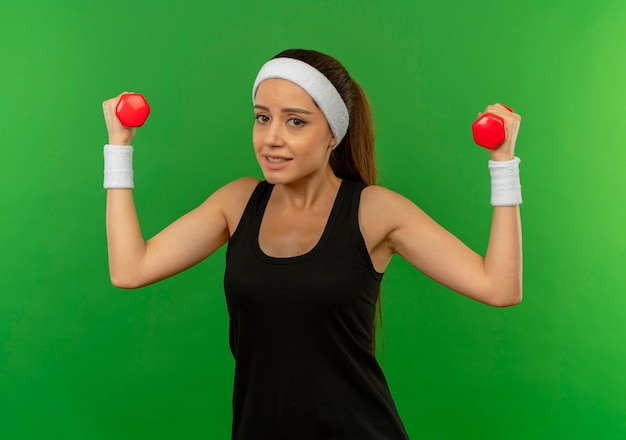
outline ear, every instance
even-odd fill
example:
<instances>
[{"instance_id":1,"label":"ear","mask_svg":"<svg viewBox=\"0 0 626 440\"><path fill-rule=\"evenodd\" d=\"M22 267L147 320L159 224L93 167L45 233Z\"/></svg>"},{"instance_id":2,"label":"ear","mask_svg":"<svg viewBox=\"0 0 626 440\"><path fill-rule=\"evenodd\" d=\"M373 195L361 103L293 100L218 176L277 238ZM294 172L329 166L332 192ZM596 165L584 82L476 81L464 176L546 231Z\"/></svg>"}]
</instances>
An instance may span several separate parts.
<instances>
[{"instance_id":1,"label":"ear","mask_svg":"<svg viewBox=\"0 0 626 440\"><path fill-rule=\"evenodd\" d=\"M336 141L334 136L331 136L330 143L329 142L329 146L331 149L335 149L334 148L336 144Z\"/></svg>"}]
</instances>

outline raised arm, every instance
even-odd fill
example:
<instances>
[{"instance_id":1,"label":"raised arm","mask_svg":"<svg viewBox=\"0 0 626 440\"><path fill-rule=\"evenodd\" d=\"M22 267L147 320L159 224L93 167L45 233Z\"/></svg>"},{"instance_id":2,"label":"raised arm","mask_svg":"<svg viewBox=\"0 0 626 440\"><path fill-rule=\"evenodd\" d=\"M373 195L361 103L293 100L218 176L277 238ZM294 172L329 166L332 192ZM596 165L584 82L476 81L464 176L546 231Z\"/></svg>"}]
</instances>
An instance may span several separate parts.
<instances>
[{"instance_id":1,"label":"raised arm","mask_svg":"<svg viewBox=\"0 0 626 440\"><path fill-rule=\"evenodd\" d=\"M180 272L199 262L213 253L227 241L238 222L248 197L256 183L255 179L241 179L223 187L212 195L198 207L174 222L148 241L144 241L134 202L132 191L132 178L124 184L124 177L121 184L114 178L114 184L106 184L107 188L106 222L110 276L113 284L118 287L131 289L151 284ZM131 143L135 134L135 129L124 127L114 115L119 96L103 102L103 110L109 136L109 145L113 146L114 154L132 155ZM108 170L110 175L116 172L113 164ZM109 163L115 163L115 158L108 157ZM128 170L130 165L121 165Z\"/></svg>"},{"instance_id":2,"label":"raised arm","mask_svg":"<svg viewBox=\"0 0 626 440\"><path fill-rule=\"evenodd\" d=\"M409 200L398 194L380 187L367 187L363 194L361 211L362 227L374 264L380 269L385 267L392 254L397 253L432 279L463 295L492 306L504 307L518 304L522 298L522 245L519 201L512 201L510 206L494 206L491 229L486 254L483 258L434 221ZM508 136L503 144L490 152L491 158L490 167L515 166L514 151L520 120L519 116L498 105L487 107L486 111L497 114L505 120Z\"/></svg>"}]
</instances>

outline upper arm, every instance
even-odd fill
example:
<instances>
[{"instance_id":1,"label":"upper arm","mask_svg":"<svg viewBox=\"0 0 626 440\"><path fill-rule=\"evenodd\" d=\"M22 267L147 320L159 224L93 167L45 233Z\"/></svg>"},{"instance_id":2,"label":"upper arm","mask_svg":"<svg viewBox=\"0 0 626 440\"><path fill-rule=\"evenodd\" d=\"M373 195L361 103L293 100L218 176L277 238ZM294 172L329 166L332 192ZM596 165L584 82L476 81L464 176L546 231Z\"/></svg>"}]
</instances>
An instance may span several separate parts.
<instances>
[{"instance_id":1,"label":"upper arm","mask_svg":"<svg viewBox=\"0 0 626 440\"><path fill-rule=\"evenodd\" d=\"M373 186L365 189L362 196L361 220L362 230L375 265L378 258L385 266L393 254L398 254L423 273L446 287L477 300L485 302L486 282L483 258L468 247L452 234L442 227L411 201L399 194L381 187Z\"/></svg>"},{"instance_id":2,"label":"upper arm","mask_svg":"<svg viewBox=\"0 0 626 440\"><path fill-rule=\"evenodd\" d=\"M198 263L212 254L228 241L239 221L254 187L258 184L258 179L244 178L232 182L219 189L206 199L201 205L179 218L146 242L146 253L141 269L145 279L142 284L149 284L176 274Z\"/></svg>"}]
</instances>

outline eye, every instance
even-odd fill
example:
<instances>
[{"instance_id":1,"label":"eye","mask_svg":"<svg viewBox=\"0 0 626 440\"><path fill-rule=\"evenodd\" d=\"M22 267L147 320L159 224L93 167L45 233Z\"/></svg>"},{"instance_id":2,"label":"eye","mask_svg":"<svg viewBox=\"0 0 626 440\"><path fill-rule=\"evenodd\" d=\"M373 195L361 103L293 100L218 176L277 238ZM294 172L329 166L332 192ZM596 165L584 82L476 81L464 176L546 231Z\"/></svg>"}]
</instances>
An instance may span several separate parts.
<instances>
[{"instance_id":1,"label":"eye","mask_svg":"<svg viewBox=\"0 0 626 440\"><path fill-rule=\"evenodd\" d=\"M255 115L255 121L258 123L265 123L269 121L269 117L267 115L263 114L257 114L259 115Z\"/></svg>"},{"instance_id":2,"label":"eye","mask_svg":"<svg viewBox=\"0 0 626 440\"><path fill-rule=\"evenodd\" d=\"M290 118L288 122L291 126L296 127L300 127L305 125L307 123L303 120L298 118Z\"/></svg>"}]
</instances>

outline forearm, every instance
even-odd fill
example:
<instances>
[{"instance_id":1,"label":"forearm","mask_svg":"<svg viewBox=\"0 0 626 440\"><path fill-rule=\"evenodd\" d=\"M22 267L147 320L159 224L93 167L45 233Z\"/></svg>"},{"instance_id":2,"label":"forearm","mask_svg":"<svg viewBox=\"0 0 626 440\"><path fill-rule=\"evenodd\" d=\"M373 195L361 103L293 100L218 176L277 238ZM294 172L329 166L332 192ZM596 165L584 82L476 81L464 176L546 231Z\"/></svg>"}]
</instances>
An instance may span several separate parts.
<instances>
[{"instance_id":1,"label":"forearm","mask_svg":"<svg viewBox=\"0 0 626 440\"><path fill-rule=\"evenodd\" d=\"M106 225L108 248L109 270L112 283L116 286L126 288L138 287L137 283L141 262L146 252L146 245L142 235L131 189L108 189L106 207Z\"/></svg>"},{"instance_id":2,"label":"forearm","mask_svg":"<svg viewBox=\"0 0 626 440\"><path fill-rule=\"evenodd\" d=\"M494 209L491 229L488 246L484 261L485 271L490 287L492 306L509 306L517 304L522 300L522 274L523 270L521 220L519 206L496 206Z\"/></svg>"}]
</instances>

